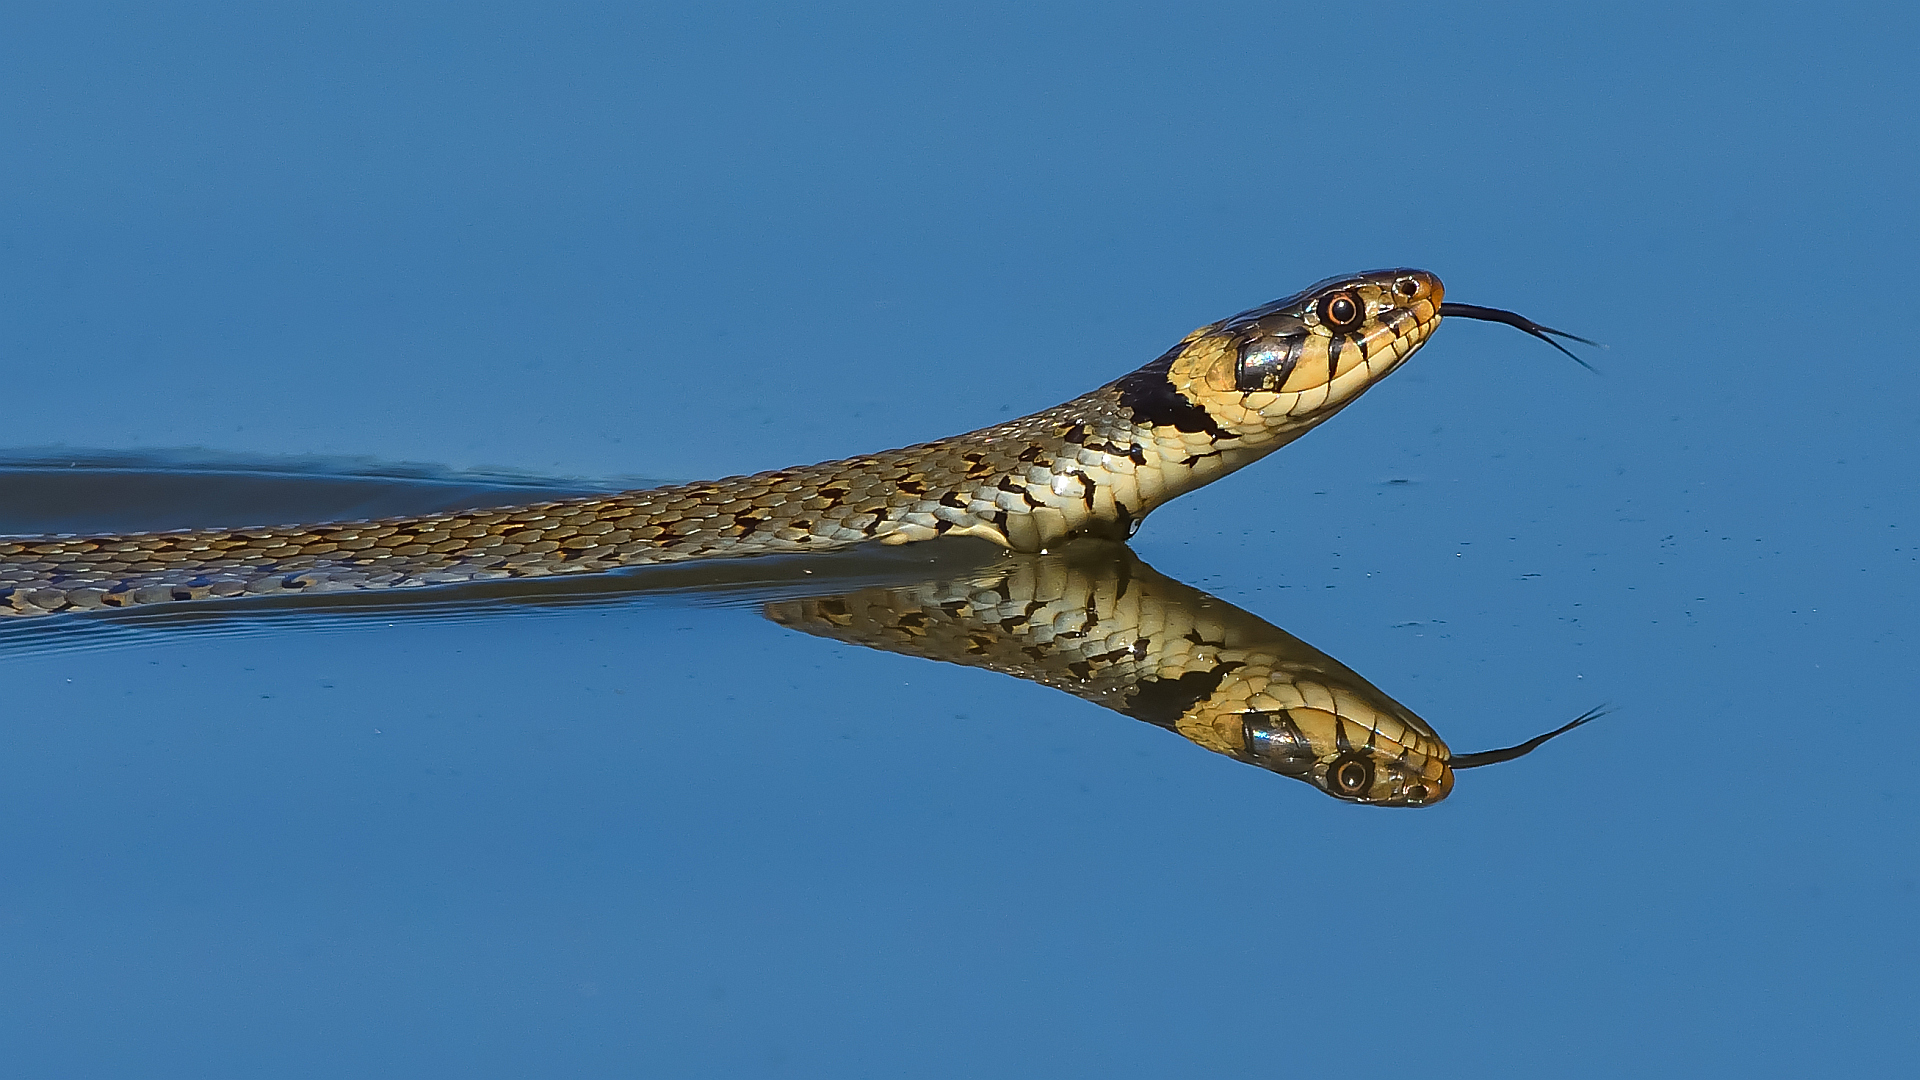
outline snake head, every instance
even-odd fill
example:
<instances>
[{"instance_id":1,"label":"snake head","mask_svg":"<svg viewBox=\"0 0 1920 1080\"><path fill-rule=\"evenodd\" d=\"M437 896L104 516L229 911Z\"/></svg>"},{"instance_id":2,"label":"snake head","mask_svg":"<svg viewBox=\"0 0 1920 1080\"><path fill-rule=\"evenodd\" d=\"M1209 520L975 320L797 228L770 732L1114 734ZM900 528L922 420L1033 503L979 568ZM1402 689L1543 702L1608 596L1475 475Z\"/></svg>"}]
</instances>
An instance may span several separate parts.
<instances>
[{"instance_id":1,"label":"snake head","mask_svg":"<svg viewBox=\"0 0 1920 1080\"><path fill-rule=\"evenodd\" d=\"M1231 430L1246 436L1260 430L1298 434L1330 416L1395 369L1422 346L1439 323L1444 286L1438 277L1424 270L1397 268L1329 278L1296 294L1244 312L1194 333L1168 371L1170 380L1188 396L1200 401Z\"/></svg>"},{"instance_id":2,"label":"snake head","mask_svg":"<svg viewBox=\"0 0 1920 1080\"><path fill-rule=\"evenodd\" d=\"M1403 724L1382 713L1355 719L1316 707L1242 712L1242 740L1238 759L1311 783L1325 793L1342 801L1383 806L1424 806L1445 799L1453 785L1453 771L1448 765L1446 747L1429 733Z\"/></svg>"}]
</instances>

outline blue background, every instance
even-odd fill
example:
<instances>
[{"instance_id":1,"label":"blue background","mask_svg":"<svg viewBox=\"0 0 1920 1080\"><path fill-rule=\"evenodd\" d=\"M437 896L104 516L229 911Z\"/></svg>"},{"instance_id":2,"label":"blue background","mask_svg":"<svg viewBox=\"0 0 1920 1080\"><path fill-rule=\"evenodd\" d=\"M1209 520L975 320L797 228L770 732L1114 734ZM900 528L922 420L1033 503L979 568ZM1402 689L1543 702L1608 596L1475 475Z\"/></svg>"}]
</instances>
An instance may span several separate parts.
<instances>
[{"instance_id":1,"label":"blue background","mask_svg":"<svg viewBox=\"0 0 1920 1080\"><path fill-rule=\"evenodd\" d=\"M8 4L0 25L0 445L356 456L577 478L721 476L921 441L1055 404L1152 358L1191 328L1343 270L1415 264L1443 275L1451 299L1506 307L1607 342L1598 379L1509 329L1460 322L1342 418L1277 457L1156 513L1133 546L1159 569L1254 610L1350 664L1467 750L1512 743L1606 700L1620 711L1519 763L1464 776L1450 803L1420 813L1360 811L1035 685L816 641L763 622L751 603L631 602L548 614L146 637L104 648L0 649L0 1053L16 1076L930 1076L1852 1074L1910 1068L1920 945L1912 767L1916 553L1916 16L1908 5L1290 6L544 6L78 7Z\"/></svg>"}]
</instances>

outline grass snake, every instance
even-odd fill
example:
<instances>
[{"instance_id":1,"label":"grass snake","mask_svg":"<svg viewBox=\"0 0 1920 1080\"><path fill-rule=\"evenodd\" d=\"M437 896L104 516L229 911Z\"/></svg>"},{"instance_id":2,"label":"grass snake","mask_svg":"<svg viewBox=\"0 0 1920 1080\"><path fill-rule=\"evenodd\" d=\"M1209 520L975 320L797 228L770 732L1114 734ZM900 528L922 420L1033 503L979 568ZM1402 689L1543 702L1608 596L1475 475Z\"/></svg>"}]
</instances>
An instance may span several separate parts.
<instances>
[{"instance_id":1,"label":"grass snake","mask_svg":"<svg viewBox=\"0 0 1920 1080\"><path fill-rule=\"evenodd\" d=\"M966 434L881 453L719 480L506 507L381 520L92 536L0 536L0 616L25 616L254 595L407 588L508 578L587 573L696 559L834 550L871 542L899 544L945 536L978 536L1017 552L1043 552L1084 536L1125 541L1159 505L1259 459L1325 421L1405 362L1449 315L1508 323L1546 341L1569 336L1499 309L1444 303L1442 281L1421 269L1391 269L1343 276L1195 330L1153 362L1062 405Z\"/></svg>"}]
</instances>

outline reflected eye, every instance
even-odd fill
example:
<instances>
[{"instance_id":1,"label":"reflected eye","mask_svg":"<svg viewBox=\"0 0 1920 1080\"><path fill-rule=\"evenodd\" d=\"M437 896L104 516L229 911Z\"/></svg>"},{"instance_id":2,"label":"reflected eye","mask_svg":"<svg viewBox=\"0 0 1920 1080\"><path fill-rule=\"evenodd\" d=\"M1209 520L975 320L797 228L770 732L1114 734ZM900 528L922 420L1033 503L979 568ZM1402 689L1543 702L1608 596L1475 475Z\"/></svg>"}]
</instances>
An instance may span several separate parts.
<instances>
[{"instance_id":1,"label":"reflected eye","mask_svg":"<svg viewBox=\"0 0 1920 1080\"><path fill-rule=\"evenodd\" d=\"M1426 803L1430 793L1425 784L1413 784L1406 789L1405 797L1408 804L1417 806Z\"/></svg>"},{"instance_id":2,"label":"reflected eye","mask_svg":"<svg viewBox=\"0 0 1920 1080\"><path fill-rule=\"evenodd\" d=\"M1362 796L1371 789L1373 782L1373 769L1371 761L1361 756L1346 756L1335 761L1329 768L1327 775L1330 788L1334 794L1350 797Z\"/></svg>"},{"instance_id":3,"label":"reflected eye","mask_svg":"<svg viewBox=\"0 0 1920 1080\"><path fill-rule=\"evenodd\" d=\"M1321 322L1336 332L1346 332L1357 328L1364 320L1364 305L1350 294L1342 292L1329 295L1319 302L1318 313Z\"/></svg>"}]
</instances>

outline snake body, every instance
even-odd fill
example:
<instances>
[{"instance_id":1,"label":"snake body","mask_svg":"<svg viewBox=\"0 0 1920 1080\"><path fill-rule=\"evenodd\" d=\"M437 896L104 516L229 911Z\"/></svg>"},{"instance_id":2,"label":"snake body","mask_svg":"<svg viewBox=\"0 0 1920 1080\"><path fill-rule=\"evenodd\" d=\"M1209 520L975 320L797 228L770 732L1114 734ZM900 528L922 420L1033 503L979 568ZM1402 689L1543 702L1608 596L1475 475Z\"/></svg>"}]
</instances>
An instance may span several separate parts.
<instances>
[{"instance_id":1,"label":"snake body","mask_svg":"<svg viewBox=\"0 0 1920 1080\"><path fill-rule=\"evenodd\" d=\"M721 480L501 508L372 521L98 536L0 537L0 615L24 616L249 595L415 587L498 578L584 573L694 559L831 550L871 542L898 544L948 535L979 536L1018 552L1045 551L1080 537L1126 540L1151 510L1277 449L1329 418L1395 369L1424 344L1441 320L1443 284L1425 270L1393 269L1329 279L1288 297L1197 329L1152 363L1064 404L992 427L898 450Z\"/></svg>"}]
</instances>

